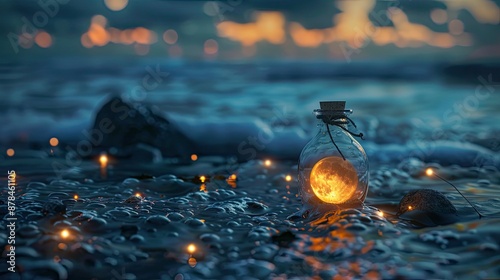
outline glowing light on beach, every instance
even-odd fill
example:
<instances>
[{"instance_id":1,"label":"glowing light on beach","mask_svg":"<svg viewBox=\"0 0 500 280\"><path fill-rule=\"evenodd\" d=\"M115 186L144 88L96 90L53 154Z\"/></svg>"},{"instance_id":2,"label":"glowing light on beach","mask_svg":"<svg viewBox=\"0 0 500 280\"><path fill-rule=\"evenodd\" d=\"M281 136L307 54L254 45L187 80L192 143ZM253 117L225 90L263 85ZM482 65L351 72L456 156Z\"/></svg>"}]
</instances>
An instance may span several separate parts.
<instances>
[{"instance_id":1,"label":"glowing light on beach","mask_svg":"<svg viewBox=\"0 0 500 280\"><path fill-rule=\"evenodd\" d=\"M42 48L47 48L51 46L52 44L52 36L48 33L44 31L40 31L35 37L35 43Z\"/></svg>"},{"instance_id":2,"label":"glowing light on beach","mask_svg":"<svg viewBox=\"0 0 500 280\"><path fill-rule=\"evenodd\" d=\"M285 177L285 181L289 182L293 180L291 179L293 179L291 175L286 175Z\"/></svg>"},{"instance_id":3,"label":"glowing light on beach","mask_svg":"<svg viewBox=\"0 0 500 280\"><path fill-rule=\"evenodd\" d=\"M202 175L202 176L199 177L200 180L203 184L206 180L206 177Z\"/></svg>"},{"instance_id":4,"label":"glowing light on beach","mask_svg":"<svg viewBox=\"0 0 500 280\"><path fill-rule=\"evenodd\" d=\"M128 2L128 0L105 0L104 2L107 7L108 8L113 11L119 11L123 9L127 6Z\"/></svg>"},{"instance_id":5,"label":"glowing light on beach","mask_svg":"<svg viewBox=\"0 0 500 280\"><path fill-rule=\"evenodd\" d=\"M431 168L427 168L429 169L426 169L426 175L431 176L435 173L434 172Z\"/></svg>"},{"instance_id":6,"label":"glowing light on beach","mask_svg":"<svg viewBox=\"0 0 500 280\"><path fill-rule=\"evenodd\" d=\"M412 210L414 208L412 206L408 206L408 210Z\"/></svg>"},{"instance_id":7,"label":"glowing light on beach","mask_svg":"<svg viewBox=\"0 0 500 280\"><path fill-rule=\"evenodd\" d=\"M139 193L135 193L135 197L142 199L142 195Z\"/></svg>"},{"instance_id":8,"label":"glowing light on beach","mask_svg":"<svg viewBox=\"0 0 500 280\"><path fill-rule=\"evenodd\" d=\"M70 232L66 229L65 229L61 231L60 235L63 239L67 239L70 235Z\"/></svg>"},{"instance_id":9,"label":"glowing light on beach","mask_svg":"<svg viewBox=\"0 0 500 280\"><path fill-rule=\"evenodd\" d=\"M237 179L237 175L236 174L232 174L229 178L231 180L236 180Z\"/></svg>"},{"instance_id":10,"label":"glowing light on beach","mask_svg":"<svg viewBox=\"0 0 500 280\"><path fill-rule=\"evenodd\" d=\"M264 161L264 164L266 167L270 167L272 163L271 160L268 159Z\"/></svg>"},{"instance_id":11,"label":"glowing light on beach","mask_svg":"<svg viewBox=\"0 0 500 280\"><path fill-rule=\"evenodd\" d=\"M187 247L187 251L191 254L193 254L196 250L196 246L193 244L189 244Z\"/></svg>"},{"instance_id":12,"label":"glowing light on beach","mask_svg":"<svg viewBox=\"0 0 500 280\"><path fill-rule=\"evenodd\" d=\"M194 161L195 161L199 158L198 157L196 154L192 154L191 156L191 160Z\"/></svg>"},{"instance_id":13,"label":"glowing light on beach","mask_svg":"<svg viewBox=\"0 0 500 280\"><path fill-rule=\"evenodd\" d=\"M6 152L7 156L11 157L14 156L15 152L15 150L11 148L8 148Z\"/></svg>"},{"instance_id":14,"label":"glowing light on beach","mask_svg":"<svg viewBox=\"0 0 500 280\"><path fill-rule=\"evenodd\" d=\"M379 217L384 217L384 213L382 211L378 211L377 214Z\"/></svg>"},{"instance_id":15,"label":"glowing light on beach","mask_svg":"<svg viewBox=\"0 0 500 280\"><path fill-rule=\"evenodd\" d=\"M54 147L58 145L59 144L59 140L56 138L54 137L49 140L50 145Z\"/></svg>"},{"instance_id":16,"label":"glowing light on beach","mask_svg":"<svg viewBox=\"0 0 500 280\"><path fill-rule=\"evenodd\" d=\"M73 196L74 200L78 200L79 198L80 197L76 194Z\"/></svg>"},{"instance_id":17,"label":"glowing light on beach","mask_svg":"<svg viewBox=\"0 0 500 280\"><path fill-rule=\"evenodd\" d=\"M107 165L108 161L108 157L105 155L101 155L99 159L101 166L105 167Z\"/></svg>"}]
</instances>

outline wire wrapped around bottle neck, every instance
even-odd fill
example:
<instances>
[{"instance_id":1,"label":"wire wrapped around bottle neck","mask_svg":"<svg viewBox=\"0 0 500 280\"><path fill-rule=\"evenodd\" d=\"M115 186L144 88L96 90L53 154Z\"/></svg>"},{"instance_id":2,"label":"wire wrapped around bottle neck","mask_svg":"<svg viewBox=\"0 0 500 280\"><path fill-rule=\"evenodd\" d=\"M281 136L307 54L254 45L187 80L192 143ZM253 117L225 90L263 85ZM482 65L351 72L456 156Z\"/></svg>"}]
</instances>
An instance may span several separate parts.
<instances>
[{"instance_id":1,"label":"wire wrapped around bottle neck","mask_svg":"<svg viewBox=\"0 0 500 280\"><path fill-rule=\"evenodd\" d=\"M352 110L331 111L325 110L315 110L316 116L317 118L322 120L326 127L331 141L344 160L347 160L343 154L338 146L335 142L332 136L330 129L330 125L336 126L340 128L354 137L358 137L364 140L364 136L363 133L355 133L346 128L344 125L351 123L355 128L357 128L356 124L346 115L352 112Z\"/></svg>"}]
</instances>

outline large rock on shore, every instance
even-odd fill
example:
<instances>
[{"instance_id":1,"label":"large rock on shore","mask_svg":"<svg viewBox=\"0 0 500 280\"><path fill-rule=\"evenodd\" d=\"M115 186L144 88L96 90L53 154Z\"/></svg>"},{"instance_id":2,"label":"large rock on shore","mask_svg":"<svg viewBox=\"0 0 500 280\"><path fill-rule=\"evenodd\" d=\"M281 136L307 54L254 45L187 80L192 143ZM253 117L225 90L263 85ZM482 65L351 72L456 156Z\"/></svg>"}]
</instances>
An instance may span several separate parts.
<instances>
[{"instance_id":1,"label":"large rock on shore","mask_svg":"<svg viewBox=\"0 0 500 280\"><path fill-rule=\"evenodd\" d=\"M183 134L174 123L171 122L164 117L154 113L144 105L137 103L132 104L125 102L120 97L113 97L100 108L95 116L93 127L89 132L90 139L92 139L92 144L100 150L107 150L116 147L118 155L133 156L136 150L138 145L146 145L159 150L163 157L177 157L183 160L187 160L192 153L196 153L196 147L193 141Z\"/></svg>"}]
</instances>

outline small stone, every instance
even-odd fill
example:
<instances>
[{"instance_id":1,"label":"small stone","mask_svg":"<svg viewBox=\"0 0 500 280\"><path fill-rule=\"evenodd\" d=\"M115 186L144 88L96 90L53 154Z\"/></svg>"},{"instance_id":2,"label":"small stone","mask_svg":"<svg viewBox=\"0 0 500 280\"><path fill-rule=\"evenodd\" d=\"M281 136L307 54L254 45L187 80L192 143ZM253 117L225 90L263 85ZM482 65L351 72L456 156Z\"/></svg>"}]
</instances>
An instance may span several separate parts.
<instances>
[{"instance_id":1,"label":"small stone","mask_svg":"<svg viewBox=\"0 0 500 280\"><path fill-rule=\"evenodd\" d=\"M179 221L185 218L184 217L182 214L181 214L177 212L171 212L173 213L169 213L167 216L170 220L175 221Z\"/></svg>"},{"instance_id":2,"label":"small stone","mask_svg":"<svg viewBox=\"0 0 500 280\"><path fill-rule=\"evenodd\" d=\"M457 221L458 217L456 208L452 204L443 194L437 191L429 189L422 189L411 191L402 198L399 204L399 210L397 214L402 219L408 220L419 226L431 226L451 224Z\"/></svg>"},{"instance_id":3,"label":"small stone","mask_svg":"<svg viewBox=\"0 0 500 280\"><path fill-rule=\"evenodd\" d=\"M19 236L25 238L32 238L37 236L40 234L40 230L34 225L26 225L19 228L18 231Z\"/></svg>"},{"instance_id":4,"label":"small stone","mask_svg":"<svg viewBox=\"0 0 500 280\"><path fill-rule=\"evenodd\" d=\"M154 215L147 218L146 223L148 223L157 226L162 226L166 225L170 223L170 221L166 216L158 215Z\"/></svg>"},{"instance_id":5,"label":"small stone","mask_svg":"<svg viewBox=\"0 0 500 280\"><path fill-rule=\"evenodd\" d=\"M138 233L139 229L140 228L136 225L122 225L120 229L121 229L121 235L128 239L133 235Z\"/></svg>"},{"instance_id":6,"label":"small stone","mask_svg":"<svg viewBox=\"0 0 500 280\"><path fill-rule=\"evenodd\" d=\"M200 240L207 243L215 243L220 241L220 237L219 236L215 234L205 233L200 236Z\"/></svg>"},{"instance_id":7,"label":"small stone","mask_svg":"<svg viewBox=\"0 0 500 280\"><path fill-rule=\"evenodd\" d=\"M134 236L133 234L130 238L130 241L137 243L145 242L144 241L144 237L142 235L136 234Z\"/></svg>"},{"instance_id":8,"label":"small stone","mask_svg":"<svg viewBox=\"0 0 500 280\"><path fill-rule=\"evenodd\" d=\"M186 224L193 227L199 227L204 225L204 222L198 219L191 218L191 219L186 220L185 224Z\"/></svg>"},{"instance_id":9,"label":"small stone","mask_svg":"<svg viewBox=\"0 0 500 280\"><path fill-rule=\"evenodd\" d=\"M41 213L46 216L48 215L52 215L65 214L67 209L66 210L66 205L65 205L60 201L49 201L45 203L42 208Z\"/></svg>"},{"instance_id":10,"label":"small stone","mask_svg":"<svg viewBox=\"0 0 500 280\"><path fill-rule=\"evenodd\" d=\"M128 203L135 204L142 202L142 198L135 195L133 195L131 196L124 201L124 203Z\"/></svg>"},{"instance_id":11,"label":"small stone","mask_svg":"<svg viewBox=\"0 0 500 280\"><path fill-rule=\"evenodd\" d=\"M399 208L398 215L400 215L410 211L417 210L425 211L429 212L445 214L457 214L457 210L449 200L441 193L437 191L430 189L420 189L411 191L402 198L399 204Z\"/></svg>"}]
</instances>

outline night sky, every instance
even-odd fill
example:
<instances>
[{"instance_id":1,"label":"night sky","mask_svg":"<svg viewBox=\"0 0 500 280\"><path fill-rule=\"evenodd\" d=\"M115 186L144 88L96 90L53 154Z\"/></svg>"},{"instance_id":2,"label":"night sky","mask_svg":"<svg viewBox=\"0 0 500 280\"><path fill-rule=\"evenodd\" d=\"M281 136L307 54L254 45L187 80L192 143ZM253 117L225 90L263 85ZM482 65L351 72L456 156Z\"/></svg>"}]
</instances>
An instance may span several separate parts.
<instances>
[{"instance_id":1,"label":"night sky","mask_svg":"<svg viewBox=\"0 0 500 280\"><path fill-rule=\"evenodd\" d=\"M37 58L41 56L142 56L199 59L243 60L264 58L353 60L389 57L393 59L404 57L431 60L457 60L498 59L500 39L497 35L500 15L499 1L484 0L472 2L466 1L251 1L160 1L156 0L140 1L113 0L103 1L50 1L1 1L0 8L2 42L0 53L3 59Z\"/></svg>"}]
</instances>

